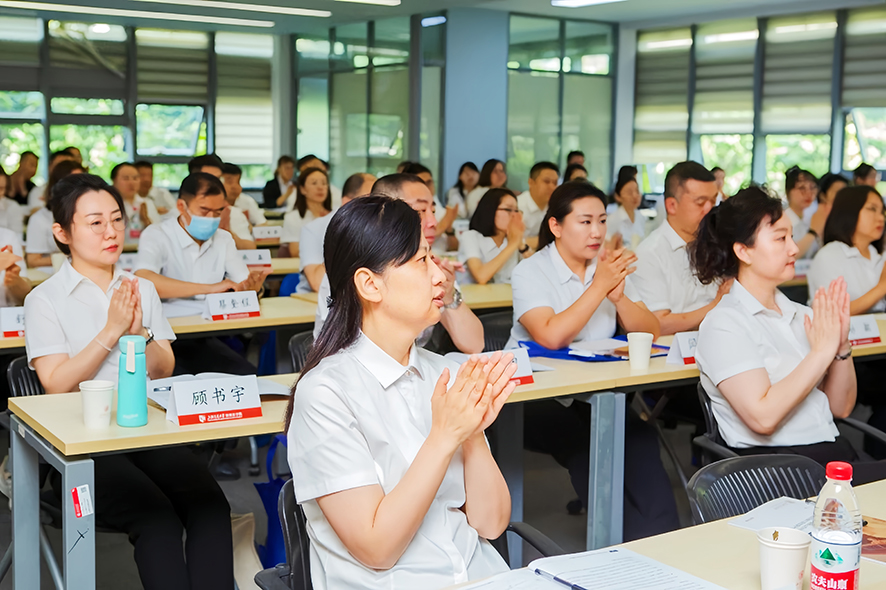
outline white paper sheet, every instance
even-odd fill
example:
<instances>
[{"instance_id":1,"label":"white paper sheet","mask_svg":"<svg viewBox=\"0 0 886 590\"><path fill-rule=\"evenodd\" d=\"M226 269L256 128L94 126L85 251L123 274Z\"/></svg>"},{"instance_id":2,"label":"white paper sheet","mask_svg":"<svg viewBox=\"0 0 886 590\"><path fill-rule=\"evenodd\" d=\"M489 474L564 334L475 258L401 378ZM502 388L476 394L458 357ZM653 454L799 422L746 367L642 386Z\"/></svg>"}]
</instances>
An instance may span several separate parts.
<instances>
[{"instance_id":1,"label":"white paper sheet","mask_svg":"<svg viewBox=\"0 0 886 590\"><path fill-rule=\"evenodd\" d=\"M173 318L201 315L206 306L205 300L183 300L179 299L165 302L162 304L164 316L168 319Z\"/></svg>"},{"instance_id":2,"label":"white paper sheet","mask_svg":"<svg viewBox=\"0 0 886 590\"><path fill-rule=\"evenodd\" d=\"M525 569L518 569L495 576L474 584L463 586L461 590L564 590L565 586L553 581L548 580L537 574L533 570Z\"/></svg>"},{"instance_id":3,"label":"white paper sheet","mask_svg":"<svg viewBox=\"0 0 886 590\"><path fill-rule=\"evenodd\" d=\"M626 341L611 338L606 339L583 341L573 342L570 346L570 354L578 356L591 356L595 354L611 354L613 350L628 346ZM585 355L582 353L590 353Z\"/></svg>"},{"instance_id":4,"label":"white paper sheet","mask_svg":"<svg viewBox=\"0 0 886 590\"><path fill-rule=\"evenodd\" d=\"M739 528L755 531L768 527L775 527L792 528L808 532L812 531L812 526L814 507L814 503L787 497L781 497L770 501L746 513L731 520L730 524Z\"/></svg>"}]
</instances>

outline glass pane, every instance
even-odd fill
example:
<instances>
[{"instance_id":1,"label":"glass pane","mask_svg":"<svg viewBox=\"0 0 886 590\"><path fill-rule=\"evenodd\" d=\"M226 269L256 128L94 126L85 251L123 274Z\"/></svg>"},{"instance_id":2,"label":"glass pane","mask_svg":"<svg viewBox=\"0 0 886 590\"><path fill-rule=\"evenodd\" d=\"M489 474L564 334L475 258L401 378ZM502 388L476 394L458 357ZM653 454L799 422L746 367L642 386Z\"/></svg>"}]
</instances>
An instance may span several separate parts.
<instances>
[{"instance_id":1,"label":"glass pane","mask_svg":"<svg viewBox=\"0 0 886 590\"><path fill-rule=\"evenodd\" d=\"M401 67L392 69L375 69L372 78L371 98L372 112L369 117L368 149L369 161L368 172L379 177L396 171L397 164L406 159L409 115L409 75L408 68Z\"/></svg>"},{"instance_id":2,"label":"glass pane","mask_svg":"<svg viewBox=\"0 0 886 590\"><path fill-rule=\"evenodd\" d=\"M786 170L793 166L797 165L819 177L828 172L830 165L830 135L767 135L766 140L766 146L767 182L772 189L783 195L784 191L784 175Z\"/></svg>"},{"instance_id":3,"label":"glass pane","mask_svg":"<svg viewBox=\"0 0 886 590\"><path fill-rule=\"evenodd\" d=\"M109 180L111 169L118 163L131 160L131 156L127 149L126 140L128 130L122 126L80 125L55 125L50 127L50 151L60 150L68 146L76 146L82 151L84 165L89 167L90 172Z\"/></svg>"},{"instance_id":4,"label":"glass pane","mask_svg":"<svg viewBox=\"0 0 886 590\"><path fill-rule=\"evenodd\" d=\"M565 55L563 63L563 71L605 75L610 73L610 57L614 51L612 26L603 24L572 21L566 21Z\"/></svg>"},{"instance_id":5,"label":"glass pane","mask_svg":"<svg viewBox=\"0 0 886 590\"><path fill-rule=\"evenodd\" d=\"M612 82L611 78L583 76L566 76L564 82L563 111L563 144L560 153L564 161L560 162L561 170L565 170L565 156L572 150L582 150L586 157L585 166L588 170L589 180L606 191L611 181L612 158L611 154L612 106Z\"/></svg>"},{"instance_id":6,"label":"glass pane","mask_svg":"<svg viewBox=\"0 0 886 590\"><path fill-rule=\"evenodd\" d=\"M403 64L408 62L410 43L410 17L402 17L375 21L374 38L374 45L371 51L373 65Z\"/></svg>"},{"instance_id":7,"label":"glass pane","mask_svg":"<svg viewBox=\"0 0 886 590\"><path fill-rule=\"evenodd\" d=\"M335 39L332 49L332 59L331 64L334 69L339 71L365 67L369 65L368 48L368 31L367 22L337 27L333 30Z\"/></svg>"},{"instance_id":8,"label":"glass pane","mask_svg":"<svg viewBox=\"0 0 886 590\"><path fill-rule=\"evenodd\" d=\"M176 156L192 156L198 153L197 148L198 140L204 116L204 108L200 106L178 106L147 104L138 104L136 110L137 148L139 156L155 156L159 155Z\"/></svg>"},{"instance_id":9,"label":"glass pane","mask_svg":"<svg viewBox=\"0 0 886 590\"><path fill-rule=\"evenodd\" d=\"M336 91L332 95L328 133L329 137L329 153L331 168L331 182L340 187L350 174L365 170L367 166L367 73L365 69L352 72L336 73L332 75L332 84Z\"/></svg>"},{"instance_id":10,"label":"glass pane","mask_svg":"<svg viewBox=\"0 0 886 590\"><path fill-rule=\"evenodd\" d=\"M699 137L703 156L703 163L708 168L720 167L725 171L724 192L728 195L733 195L751 180L751 166L753 151L753 135L747 134L733 134L729 135L703 135Z\"/></svg>"},{"instance_id":11,"label":"glass pane","mask_svg":"<svg viewBox=\"0 0 886 590\"><path fill-rule=\"evenodd\" d=\"M556 72L560 70L560 21L553 19L511 16L510 23L508 69L529 69Z\"/></svg>"},{"instance_id":12,"label":"glass pane","mask_svg":"<svg viewBox=\"0 0 886 590\"><path fill-rule=\"evenodd\" d=\"M43 39L43 21L36 18L0 16L0 61L7 63L39 65L39 50L40 44Z\"/></svg>"},{"instance_id":13,"label":"glass pane","mask_svg":"<svg viewBox=\"0 0 886 590\"><path fill-rule=\"evenodd\" d=\"M123 100L111 99L103 99L93 98L89 99L60 97L52 97L50 107L53 113L64 114L105 115L124 115L124 104Z\"/></svg>"},{"instance_id":14,"label":"glass pane","mask_svg":"<svg viewBox=\"0 0 886 590\"><path fill-rule=\"evenodd\" d=\"M864 161L878 169L886 169L886 108L856 108L851 111L847 117L846 134L847 140L852 137L855 146L854 153L844 152L844 169L853 170Z\"/></svg>"},{"instance_id":15,"label":"glass pane","mask_svg":"<svg viewBox=\"0 0 886 590\"><path fill-rule=\"evenodd\" d=\"M304 76L299 79L299 94L297 104L297 159L312 153L325 161L330 159L329 137L330 133L329 85L328 74L323 73L312 76Z\"/></svg>"},{"instance_id":16,"label":"glass pane","mask_svg":"<svg viewBox=\"0 0 886 590\"><path fill-rule=\"evenodd\" d=\"M188 175L188 169L187 164L154 164L153 171L153 184L171 191L178 191L184 178Z\"/></svg>"},{"instance_id":17,"label":"glass pane","mask_svg":"<svg viewBox=\"0 0 886 590\"><path fill-rule=\"evenodd\" d=\"M431 170L439 193L441 189L439 171L441 135L442 68L435 66L425 66L422 72L421 117L420 140L420 161Z\"/></svg>"},{"instance_id":18,"label":"glass pane","mask_svg":"<svg viewBox=\"0 0 886 590\"><path fill-rule=\"evenodd\" d=\"M43 95L39 92L30 92L4 91L0 93L0 117L7 118L30 118L39 119L45 117L45 107Z\"/></svg>"},{"instance_id":19,"label":"glass pane","mask_svg":"<svg viewBox=\"0 0 886 590\"><path fill-rule=\"evenodd\" d=\"M243 172L240 181L240 183L244 190L259 190L263 188L268 180L272 179L274 174L272 167L269 165L254 164L241 166Z\"/></svg>"},{"instance_id":20,"label":"glass pane","mask_svg":"<svg viewBox=\"0 0 886 590\"><path fill-rule=\"evenodd\" d=\"M17 125L0 124L0 164L9 175L16 170L20 156L23 152L30 151L40 156L44 153L43 144L44 144L43 125L38 123L25 123ZM41 157L37 174L32 181L37 184L41 184L45 179L45 158Z\"/></svg>"},{"instance_id":21,"label":"glass pane","mask_svg":"<svg viewBox=\"0 0 886 590\"><path fill-rule=\"evenodd\" d=\"M330 65L329 61L330 57L331 47L329 41L329 34L327 31L326 34L321 36L307 35L300 35L296 41L296 51L298 55L298 71L300 75L309 72L325 72L329 70Z\"/></svg>"},{"instance_id":22,"label":"glass pane","mask_svg":"<svg viewBox=\"0 0 886 590\"><path fill-rule=\"evenodd\" d=\"M510 71L509 76L507 173L508 177L507 187L519 192L528 189L527 183L530 169L536 162L543 161L558 162L560 158L559 131L560 124L559 109L559 82L557 74L527 73Z\"/></svg>"},{"instance_id":23,"label":"glass pane","mask_svg":"<svg viewBox=\"0 0 886 590\"><path fill-rule=\"evenodd\" d=\"M422 33L421 40L424 62L429 65L429 62L443 62L445 58L446 17L442 15L423 15L422 24Z\"/></svg>"},{"instance_id":24,"label":"glass pane","mask_svg":"<svg viewBox=\"0 0 886 590\"><path fill-rule=\"evenodd\" d=\"M109 70L119 75L126 75L126 50L125 43L127 39L126 29L122 26L97 23L85 23L50 20L48 24L50 39L50 64L54 66Z\"/></svg>"}]
</instances>

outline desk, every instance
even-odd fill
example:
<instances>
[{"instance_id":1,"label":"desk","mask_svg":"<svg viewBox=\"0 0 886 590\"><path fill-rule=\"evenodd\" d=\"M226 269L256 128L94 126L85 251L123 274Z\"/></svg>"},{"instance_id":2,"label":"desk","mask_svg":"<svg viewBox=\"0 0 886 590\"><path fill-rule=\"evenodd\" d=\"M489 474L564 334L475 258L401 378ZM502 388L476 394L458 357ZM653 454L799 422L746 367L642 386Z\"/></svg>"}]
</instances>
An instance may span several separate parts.
<instances>
[{"instance_id":1,"label":"desk","mask_svg":"<svg viewBox=\"0 0 886 590\"><path fill-rule=\"evenodd\" d=\"M274 248L280 245L280 238L270 238L268 239L263 239L255 240L256 246L259 248Z\"/></svg>"},{"instance_id":2,"label":"desk","mask_svg":"<svg viewBox=\"0 0 886 590\"><path fill-rule=\"evenodd\" d=\"M300 272L300 258L272 258L271 262L272 264L272 270L271 275L281 275L296 274Z\"/></svg>"},{"instance_id":3,"label":"desk","mask_svg":"<svg viewBox=\"0 0 886 590\"><path fill-rule=\"evenodd\" d=\"M511 286L507 284L492 284L484 285L468 284L460 287L465 304L473 310L480 310L500 308L510 308L513 303ZM306 301L317 303L319 297L315 291L306 293L293 293L292 297Z\"/></svg>"}]
</instances>

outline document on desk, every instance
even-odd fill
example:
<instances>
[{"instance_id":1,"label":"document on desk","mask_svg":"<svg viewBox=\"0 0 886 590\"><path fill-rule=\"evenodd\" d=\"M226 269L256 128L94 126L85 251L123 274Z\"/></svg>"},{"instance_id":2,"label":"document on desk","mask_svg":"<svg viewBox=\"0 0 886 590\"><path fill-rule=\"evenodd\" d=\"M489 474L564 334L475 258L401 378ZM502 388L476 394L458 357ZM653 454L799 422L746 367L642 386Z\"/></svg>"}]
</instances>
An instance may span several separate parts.
<instances>
[{"instance_id":1,"label":"document on desk","mask_svg":"<svg viewBox=\"0 0 886 590\"><path fill-rule=\"evenodd\" d=\"M765 503L747 513L736 517L730 521L730 525L737 527L755 531L768 527L792 528L806 532L812 532L812 526L814 507L814 503L788 497L781 497Z\"/></svg>"},{"instance_id":2,"label":"document on desk","mask_svg":"<svg viewBox=\"0 0 886 590\"><path fill-rule=\"evenodd\" d=\"M512 571L466 587L465 590L553 590L567 588L578 590L722 590L721 587L626 549L609 548L588 552L540 559L530 563L527 569Z\"/></svg>"}]
</instances>

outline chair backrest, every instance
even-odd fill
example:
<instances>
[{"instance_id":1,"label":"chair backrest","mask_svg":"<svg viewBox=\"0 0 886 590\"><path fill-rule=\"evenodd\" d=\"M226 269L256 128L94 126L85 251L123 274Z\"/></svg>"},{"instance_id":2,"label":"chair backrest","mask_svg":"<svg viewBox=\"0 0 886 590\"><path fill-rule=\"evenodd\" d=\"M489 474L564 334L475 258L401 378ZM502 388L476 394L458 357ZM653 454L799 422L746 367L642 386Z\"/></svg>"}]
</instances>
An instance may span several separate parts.
<instances>
[{"instance_id":1,"label":"chair backrest","mask_svg":"<svg viewBox=\"0 0 886 590\"><path fill-rule=\"evenodd\" d=\"M36 373L28 365L28 360L26 356L15 358L10 364L7 369L7 378L10 390L10 397L19 397L37 395L43 395L45 391Z\"/></svg>"},{"instance_id":2,"label":"chair backrest","mask_svg":"<svg viewBox=\"0 0 886 590\"><path fill-rule=\"evenodd\" d=\"M493 351L502 350L506 345L510 337L513 320L513 312L509 311L503 311L480 315L479 318L484 329L484 351Z\"/></svg>"},{"instance_id":3,"label":"chair backrest","mask_svg":"<svg viewBox=\"0 0 886 590\"><path fill-rule=\"evenodd\" d=\"M825 467L802 455L754 455L724 459L704 467L694 474L688 484L688 493L694 519L697 524L743 514L771 500L784 496L800 499L816 496L825 482Z\"/></svg>"},{"instance_id":4,"label":"chair backrest","mask_svg":"<svg viewBox=\"0 0 886 590\"><path fill-rule=\"evenodd\" d=\"M305 364L308 353L313 343L313 333L310 331L294 334L289 341L289 349L292 361L294 372L301 372Z\"/></svg>"},{"instance_id":5,"label":"chair backrest","mask_svg":"<svg viewBox=\"0 0 886 590\"><path fill-rule=\"evenodd\" d=\"M307 531L307 522L302 507L298 504L294 494L293 480L286 481L280 493L278 503L278 512L283 531L287 559L290 567L290 590L312 590L310 563L310 543Z\"/></svg>"}]
</instances>

